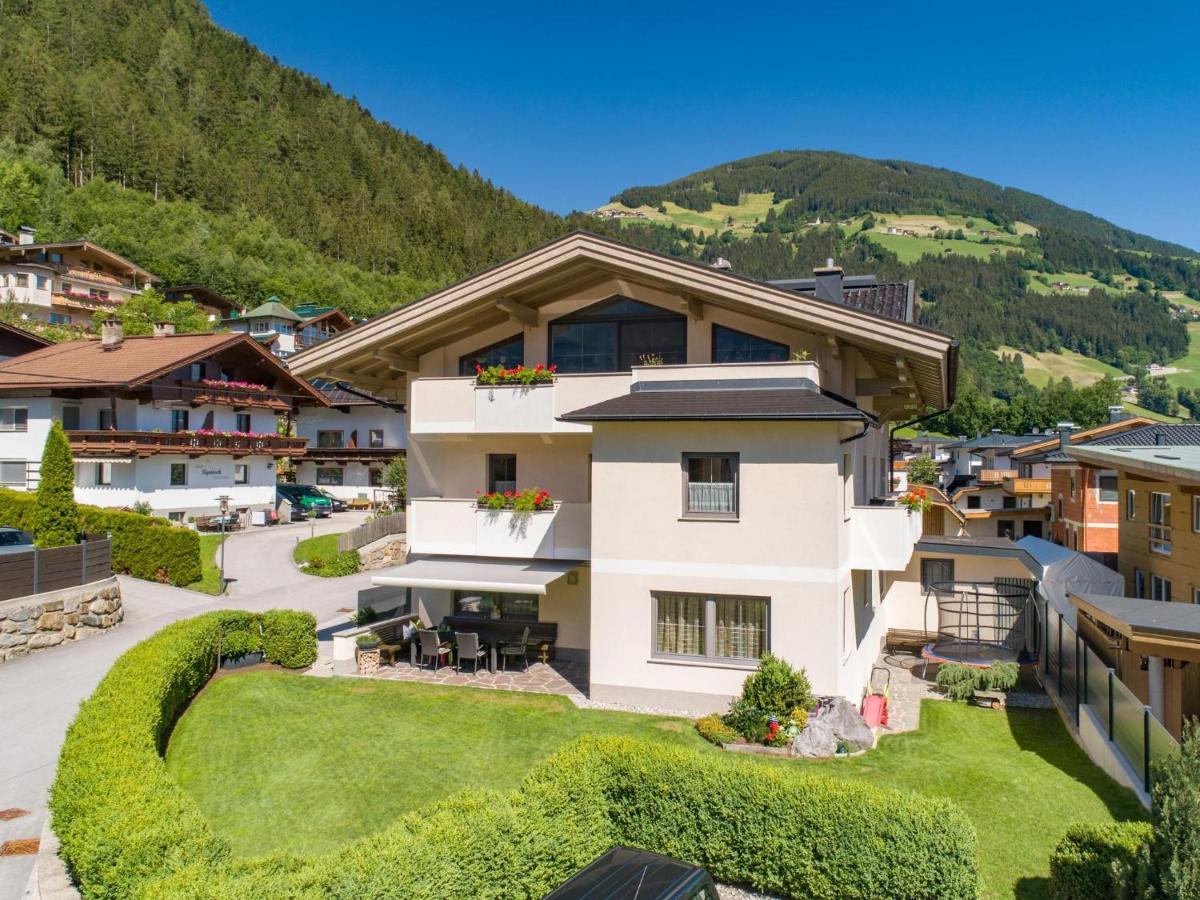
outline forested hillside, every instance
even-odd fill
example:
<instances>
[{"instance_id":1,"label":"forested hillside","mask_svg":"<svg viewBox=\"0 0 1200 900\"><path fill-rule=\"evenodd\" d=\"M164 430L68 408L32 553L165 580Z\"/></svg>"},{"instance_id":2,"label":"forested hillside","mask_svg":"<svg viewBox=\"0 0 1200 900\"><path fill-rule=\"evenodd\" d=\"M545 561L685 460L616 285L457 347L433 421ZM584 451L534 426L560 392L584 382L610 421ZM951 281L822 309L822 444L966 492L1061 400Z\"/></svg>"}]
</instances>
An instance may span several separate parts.
<instances>
[{"instance_id":1,"label":"forested hillside","mask_svg":"<svg viewBox=\"0 0 1200 900\"><path fill-rule=\"evenodd\" d=\"M1074 210L1039 196L952 171L903 161L869 159L826 151L777 151L716 166L659 186L630 188L612 198L629 207L657 206L666 199L691 210L708 210L714 203L735 204L747 193L773 192L777 203L786 203L779 216L784 223L802 221L821 214L843 218L866 213L951 212L982 216L1000 227L1018 220L1037 226L1057 228L1108 247L1148 251L1168 255L1196 255L1190 248L1132 232L1085 212Z\"/></svg>"},{"instance_id":2,"label":"forested hillside","mask_svg":"<svg viewBox=\"0 0 1200 900\"><path fill-rule=\"evenodd\" d=\"M459 277L558 234L563 220L521 201L466 169L454 167L434 146L373 119L356 101L339 96L318 80L267 57L242 38L216 27L198 0L4 0L0 5L0 133L21 148L43 145L74 187L101 178L156 198L192 200L210 214L260 216L286 238L335 261L351 262L368 274L440 281Z\"/></svg>"}]
</instances>

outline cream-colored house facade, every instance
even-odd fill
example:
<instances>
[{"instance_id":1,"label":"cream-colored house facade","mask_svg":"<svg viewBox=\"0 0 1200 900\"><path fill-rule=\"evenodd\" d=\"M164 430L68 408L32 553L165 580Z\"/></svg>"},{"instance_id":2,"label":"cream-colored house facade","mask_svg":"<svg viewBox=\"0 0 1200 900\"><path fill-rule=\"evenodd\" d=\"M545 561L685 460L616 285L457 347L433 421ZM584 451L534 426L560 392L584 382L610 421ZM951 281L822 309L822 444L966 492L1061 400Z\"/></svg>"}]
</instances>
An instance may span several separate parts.
<instances>
[{"instance_id":1,"label":"cream-colored house facade","mask_svg":"<svg viewBox=\"0 0 1200 900\"><path fill-rule=\"evenodd\" d=\"M379 318L294 357L290 369L303 377L337 379L408 404L408 565L375 577L377 583L406 587L427 621L475 616L554 627L556 654L589 661L589 692L594 699L703 711L723 708L767 649L806 669L818 693L859 696L888 627L915 627L891 621L883 590L909 566L923 521L888 496L888 425L952 403L958 351L953 339L915 324L577 232ZM556 365L552 382L529 386L476 384L475 366ZM529 488L549 491L553 508L529 513L479 508L478 493ZM840 269L817 274L840 283Z\"/></svg>"}]
</instances>

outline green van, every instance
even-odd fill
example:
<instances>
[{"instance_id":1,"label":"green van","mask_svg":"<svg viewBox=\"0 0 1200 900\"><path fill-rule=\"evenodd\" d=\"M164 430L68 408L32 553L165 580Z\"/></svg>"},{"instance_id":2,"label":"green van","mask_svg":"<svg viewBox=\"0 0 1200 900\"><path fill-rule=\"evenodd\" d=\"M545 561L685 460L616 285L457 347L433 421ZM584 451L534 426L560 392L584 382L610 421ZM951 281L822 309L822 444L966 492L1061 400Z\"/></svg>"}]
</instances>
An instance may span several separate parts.
<instances>
[{"instance_id":1,"label":"green van","mask_svg":"<svg viewBox=\"0 0 1200 900\"><path fill-rule=\"evenodd\" d=\"M287 500L292 505L293 515L299 511L303 517L308 517L314 511L317 517L329 517L334 509L329 498L320 492L313 485L287 484L277 484L277 501Z\"/></svg>"}]
</instances>

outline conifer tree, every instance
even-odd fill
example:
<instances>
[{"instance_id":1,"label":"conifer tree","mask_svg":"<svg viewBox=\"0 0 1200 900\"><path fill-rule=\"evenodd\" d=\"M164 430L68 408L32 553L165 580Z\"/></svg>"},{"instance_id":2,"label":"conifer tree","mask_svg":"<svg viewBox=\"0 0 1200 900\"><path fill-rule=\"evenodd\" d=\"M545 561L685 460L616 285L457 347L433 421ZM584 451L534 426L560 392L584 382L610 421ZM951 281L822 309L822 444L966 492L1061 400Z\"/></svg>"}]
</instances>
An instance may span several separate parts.
<instances>
[{"instance_id":1,"label":"conifer tree","mask_svg":"<svg viewBox=\"0 0 1200 900\"><path fill-rule=\"evenodd\" d=\"M46 441L41 463L36 505L33 518L33 530L38 547L48 548L75 544L80 528L80 514L74 498L74 461L67 438L59 422L54 421Z\"/></svg>"}]
</instances>

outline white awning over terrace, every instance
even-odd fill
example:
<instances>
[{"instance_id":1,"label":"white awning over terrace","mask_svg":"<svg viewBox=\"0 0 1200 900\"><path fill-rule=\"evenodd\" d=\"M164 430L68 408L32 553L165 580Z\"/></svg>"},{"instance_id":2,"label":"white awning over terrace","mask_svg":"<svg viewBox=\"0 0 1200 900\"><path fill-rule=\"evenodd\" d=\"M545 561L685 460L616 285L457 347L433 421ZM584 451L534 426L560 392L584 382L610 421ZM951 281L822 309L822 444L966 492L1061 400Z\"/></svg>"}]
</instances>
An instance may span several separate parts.
<instances>
[{"instance_id":1,"label":"white awning over terrace","mask_svg":"<svg viewBox=\"0 0 1200 900\"><path fill-rule=\"evenodd\" d=\"M374 586L386 586L546 595L550 584L576 568L578 563L571 561L534 560L530 561L464 557L431 557L408 563L371 579Z\"/></svg>"}]
</instances>

